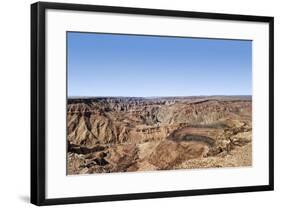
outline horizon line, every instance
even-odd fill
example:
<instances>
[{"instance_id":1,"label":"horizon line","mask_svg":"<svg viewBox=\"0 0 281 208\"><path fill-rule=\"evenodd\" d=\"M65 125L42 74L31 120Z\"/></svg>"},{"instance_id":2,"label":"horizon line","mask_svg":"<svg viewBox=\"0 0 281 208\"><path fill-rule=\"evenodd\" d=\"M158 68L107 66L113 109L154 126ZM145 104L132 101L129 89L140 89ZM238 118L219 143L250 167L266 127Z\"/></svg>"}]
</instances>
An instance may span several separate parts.
<instances>
[{"instance_id":1,"label":"horizon line","mask_svg":"<svg viewBox=\"0 0 281 208\"><path fill-rule=\"evenodd\" d=\"M175 95L159 96L122 96L124 95L120 96L79 96L73 95L75 96L70 95L72 96L67 96L67 98L80 97L89 98L93 97L94 98L101 98L112 97L116 97L133 98L153 98L170 97L210 97L223 96L227 97L242 96L253 96L250 94L240 94L226 95L220 94L222 95L193 95L179 96Z\"/></svg>"}]
</instances>

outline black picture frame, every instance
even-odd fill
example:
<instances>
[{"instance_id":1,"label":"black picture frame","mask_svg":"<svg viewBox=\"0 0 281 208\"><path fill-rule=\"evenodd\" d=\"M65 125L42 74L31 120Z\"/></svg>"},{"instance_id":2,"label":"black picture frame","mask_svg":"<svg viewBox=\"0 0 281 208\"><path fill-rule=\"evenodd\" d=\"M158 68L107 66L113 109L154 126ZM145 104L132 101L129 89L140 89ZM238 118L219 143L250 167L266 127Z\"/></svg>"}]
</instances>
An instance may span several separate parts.
<instances>
[{"instance_id":1,"label":"black picture frame","mask_svg":"<svg viewBox=\"0 0 281 208\"><path fill-rule=\"evenodd\" d=\"M39 2L31 5L31 203L38 205L71 204L75 203L98 202L106 201L129 200L152 198L174 197L213 194L221 194L241 192L268 191L274 189L274 112L274 22L274 18L266 16L254 16L230 14L207 13L182 11L124 7L98 6L93 5L71 4L59 3ZM163 16L211 19L244 21L269 23L269 102L269 165L268 170L269 172L268 185L256 186L234 187L217 188L194 190L168 191L148 193L134 193L115 195L89 196L81 197L47 199L45 194L46 184L45 168L46 166L45 157L46 151L45 147L46 141L45 117L46 115L46 103L45 62L45 27L46 23L45 21L46 9L73 10L78 11L118 13L127 14L150 15Z\"/></svg>"}]
</instances>

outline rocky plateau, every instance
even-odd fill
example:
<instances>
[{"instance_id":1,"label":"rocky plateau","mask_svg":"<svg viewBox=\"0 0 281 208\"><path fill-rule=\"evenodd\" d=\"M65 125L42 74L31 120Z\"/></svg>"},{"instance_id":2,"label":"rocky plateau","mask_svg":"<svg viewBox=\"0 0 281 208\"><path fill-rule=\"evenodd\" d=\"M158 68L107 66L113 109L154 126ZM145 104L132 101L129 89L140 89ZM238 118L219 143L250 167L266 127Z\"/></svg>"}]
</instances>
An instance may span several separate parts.
<instances>
[{"instance_id":1,"label":"rocky plateau","mask_svg":"<svg viewBox=\"0 0 281 208\"><path fill-rule=\"evenodd\" d=\"M251 96L195 96L191 97L156 97L152 98L130 97L111 97L69 98L67 108L67 171L68 175L83 174L142 171L165 170L200 168L232 167L251 166L252 162L252 101Z\"/></svg>"}]
</instances>

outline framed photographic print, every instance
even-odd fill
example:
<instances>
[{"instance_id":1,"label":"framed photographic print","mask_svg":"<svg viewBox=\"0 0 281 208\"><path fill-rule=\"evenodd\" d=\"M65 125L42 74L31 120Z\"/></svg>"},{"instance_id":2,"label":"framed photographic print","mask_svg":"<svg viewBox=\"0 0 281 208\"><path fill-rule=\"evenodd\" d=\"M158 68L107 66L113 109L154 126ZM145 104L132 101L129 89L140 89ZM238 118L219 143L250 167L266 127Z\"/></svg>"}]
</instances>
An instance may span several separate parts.
<instances>
[{"instance_id":1,"label":"framed photographic print","mask_svg":"<svg viewBox=\"0 0 281 208\"><path fill-rule=\"evenodd\" d=\"M39 2L31 5L31 203L38 205L92 202L183 196L273 190L273 35L273 17L150 9Z\"/></svg>"}]
</instances>

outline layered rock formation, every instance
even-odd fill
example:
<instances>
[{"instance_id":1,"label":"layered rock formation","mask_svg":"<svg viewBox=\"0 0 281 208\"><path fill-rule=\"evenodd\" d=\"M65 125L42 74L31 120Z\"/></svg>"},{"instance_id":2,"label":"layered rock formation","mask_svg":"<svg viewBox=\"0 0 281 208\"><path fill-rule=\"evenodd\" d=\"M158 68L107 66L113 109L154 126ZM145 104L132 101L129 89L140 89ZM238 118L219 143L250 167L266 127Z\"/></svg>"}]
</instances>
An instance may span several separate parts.
<instances>
[{"instance_id":1,"label":"layered rock formation","mask_svg":"<svg viewBox=\"0 0 281 208\"><path fill-rule=\"evenodd\" d=\"M251 97L246 96L230 97L178 97L144 98L109 97L103 98L74 98L68 100L67 114L68 150L68 174L79 174L113 172L139 171L146 170L160 170L190 168L245 166L251 165Z\"/></svg>"}]
</instances>

